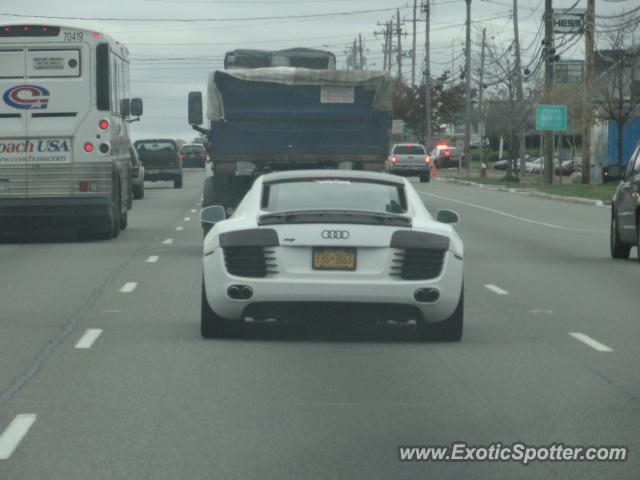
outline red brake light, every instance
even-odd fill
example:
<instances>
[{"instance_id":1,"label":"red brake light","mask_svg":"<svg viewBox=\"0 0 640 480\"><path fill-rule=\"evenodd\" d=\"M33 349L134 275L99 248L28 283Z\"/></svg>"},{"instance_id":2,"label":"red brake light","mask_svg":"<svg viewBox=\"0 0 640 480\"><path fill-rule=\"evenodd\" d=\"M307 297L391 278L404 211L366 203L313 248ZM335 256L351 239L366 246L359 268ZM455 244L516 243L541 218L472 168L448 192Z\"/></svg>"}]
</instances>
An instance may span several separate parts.
<instances>
[{"instance_id":1,"label":"red brake light","mask_svg":"<svg viewBox=\"0 0 640 480\"><path fill-rule=\"evenodd\" d=\"M443 152L445 156L450 156L450 151L446 150Z\"/></svg>"},{"instance_id":2,"label":"red brake light","mask_svg":"<svg viewBox=\"0 0 640 480\"><path fill-rule=\"evenodd\" d=\"M105 120L103 120L99 122L99 127L104 130L108 128L109 126L109 122Z\"/></svg>"},{"instance_id":3,"label":"red brake light","mask_svg":"<svg viewBox=\"0 0 640 480\"><path fill-rule=\"evenodd\" d=\"M441 143L436 145L436 148L440 150L443 149L448 148L448 145L443 143Z\"/></svg>"},{"instance_id":4,"label":"red brake light","mask_svg":"<svg viewBox=\"0 0 640 480\"><path fill-rule=\"evenodd\" d=\"M89 143L85 143L83 148L85 152L92 152L94 148L93 144Z\"/></svg>"},{"instance_id":5,"label":"red brake light","mask_svg":"<svg viewBox=\"0 0 640 480\"><path fill-rule=\"evenodd\" d=\"M93 33L93 35L92 35L94 39L98 39L99 38L99 34L97 33Z\"/></svg>"},{"instance_id":6,"label":"red brake light","mask_svg":"<svg viewBox=\"0 0 640 480\"><path fill-rule=\"evenodd\" d=\"M430 163L430 158L427 154L427 156L425 156L424 160L426 164Z\"/></svg>"},{"instance_id":7,"label":"red brake light","mask_svg":"<svg viewBox=\"0 0 640 480\"><path fill-rule=\"evenodd\" d=\"M184 158L186 155L187 154L181 153L179 154L180 158Z\"/></svg>"},{"instance_id":8,"label":"red brake light","mask_svg":"<svg viewBox=\"0 0 640 480\"><path fill-rule=\"evenodd\" d=\"M23 29L24 31L28 31L28 27L26 26L24 26Z\"/></svg>"},{"instance_id":9,"label":"red brake light","mask_svg":"<svg viewBox=\"0 0 640 480\"><path fill-rule=\"evenodd\" d=\"M201 153L199 154L201 158L206 158L207 155L203 153Z\"/></svg>"},{"instance_id":10,"label":"red brake light","mask_svg":"<svg viewBox=\"0 0 640 480\"><path fill-rule=\"evenodd\" d=\"M89 183L85 181L81 181L79 184L79 190L82 192L87 192L89 189L88 184Z\"/></svg>"},{"instance_id":11,"label":"red brake light","mask_svg":"<svg viewBox=\"0 0 640 480\"><path fill-rule=\"evenodd\" d=\"M393 162L394 164L397 163L397 159L398 161L397 157L393 156L393 158L392 156L390 160L392 164Z\"/></svg>"}]
</instances>

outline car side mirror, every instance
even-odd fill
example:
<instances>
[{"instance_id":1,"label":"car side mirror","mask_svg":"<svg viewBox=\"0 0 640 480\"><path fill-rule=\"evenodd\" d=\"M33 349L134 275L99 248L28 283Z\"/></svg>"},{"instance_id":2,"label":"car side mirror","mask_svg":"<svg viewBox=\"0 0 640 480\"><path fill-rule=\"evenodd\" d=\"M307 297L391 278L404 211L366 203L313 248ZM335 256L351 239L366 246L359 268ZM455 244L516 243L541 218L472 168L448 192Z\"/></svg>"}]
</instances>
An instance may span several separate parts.
<instances>
[{"instance_id":1,"label":"car side mirror","mask_svg":"<svg viewBox=\"0 0 640 480\"><path fill-rule=\"evenodd\" d=\"M202 223L210 224L214 224L220 221L225 220L226 216L225 208L223 206L216 205L212 206L206 207L200 211L200 219Z\"/></svg>"},{"instance_id":2,"label":"car side mirror","mask_svg":"<svg viewBox=\"0 0 640 480\"><path fill-rule=\"evenodd\" d=\"M203 122L202 94L202 93L197 91L193 91L188 93L188 123L191 125L201 125Z\"/></svg>"},{"instance_id":3,"label":"car side mirror","mask_svg":"<svg viewBox=\"0 0 640 480\"><path fill-rule=\"evenodd\" d=\"M459 224L460 221L458 213L448 210L439 210L436 215L436 220L441 223L450 224L452 225Z\"/></svg>"}]
</instances>

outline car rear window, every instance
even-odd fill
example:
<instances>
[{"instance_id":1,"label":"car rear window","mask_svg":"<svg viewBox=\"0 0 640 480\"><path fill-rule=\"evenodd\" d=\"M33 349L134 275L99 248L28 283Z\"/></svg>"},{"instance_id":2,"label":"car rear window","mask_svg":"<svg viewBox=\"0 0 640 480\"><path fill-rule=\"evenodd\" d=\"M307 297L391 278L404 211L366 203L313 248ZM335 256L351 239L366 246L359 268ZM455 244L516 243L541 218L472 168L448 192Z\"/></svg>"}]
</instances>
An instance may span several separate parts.
<instances>
[{"instance_id":1,"label":"car rear window","mask_svg":"<svg viewBox=\"0 0 640 480\"><path fill-rule=\"evenodd\" d=\"M137 151L140 152L141 150L150 151L176 151L176 147L174 143L167 141L159 141L157 142L136 142L135 146Z\"/></svg>"},{"instance_id":2,"label":"car rear window","mask_svg":"<svg viewBox=\"0 0 640 480\"><path fill-rule=\"evenodd\" d=\"M407 209L404 187L391 183L365 181L361 179L329 178L315 178L311 179L296 179L265 184L263 194L262 209L270 211L312 210L334 209L332 210L361 210L384 213L405 213Z\"/></svg>"},{"instance_id":3,"label":"car rear window","mask_svg":"<svg viewBox=\"0 0 640 480\"><path fill-rule=\"evenodd\" d=\"M180 153L204 153L205 151L204 146L196 145L194 146L185 146L181 149Z\"/></svg>"},{"instance_id":4,"label":"car rear window","mask_svg":"<svg viewBox=\"0 0 640 480\"><path fill-rule=\"evenodd\" d=\"M420 155L424 155L426 153L424 147L417 145L405 146L407 145L395 146L393 153L396 154Z\"/></svg>"}]
</instances>

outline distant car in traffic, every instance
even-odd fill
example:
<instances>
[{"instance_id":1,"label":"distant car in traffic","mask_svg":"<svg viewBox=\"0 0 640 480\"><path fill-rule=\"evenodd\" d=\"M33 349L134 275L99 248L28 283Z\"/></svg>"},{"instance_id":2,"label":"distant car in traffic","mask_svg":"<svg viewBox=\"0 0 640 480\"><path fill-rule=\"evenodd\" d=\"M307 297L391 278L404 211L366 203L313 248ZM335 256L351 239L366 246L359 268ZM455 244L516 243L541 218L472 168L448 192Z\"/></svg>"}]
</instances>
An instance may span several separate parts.
<instances>
[{"instance_id":1,"label":"distant car in traffic","mask_svg":"<svg viewBox=\"0 0 640 480\"><path fill-rule=\"evenodd\" d=\"M183 182L182 160L178 154L176 143L170 139L143 139L135 142L134 146L138 153L138 156L145 166L145 180L154 182L164 180L173 181L174 188L182 188Z\"/></svg>"},{"instance_id":2,"label":"distant car in traffic","mask_svg":"<svg viewBox=\"0 0 640 480\"><path fill-rule=\"evenodd\" d=\"M179 154L181 158L183 163L183 167L195 167L204 168L206 162L208 158L204 145L200 144L185 144L180 150Z\"/></svg>"},{"instance_id":3,"label":"distant car in traffic","mask_svg":"<svg viewBox=\"0 0 640 480\"><path fill-rule=\"evenodd\" d=\"M494 163L493 168L497 170L506 170L508 167L509 161L507 160L499 160Z\"/></svg>"},{"instance_id":4,"label":"distant car in traffic","mask_svg":"<svg viewBox=\"0 0 640 480\"><path fill-rule=\"evenodd\" d=\"M133 146L129 146L129 150L132 172L132 191L134 199L140 199L144 198L144 165L140 160L136 150Z\"/></svg>"},{"instance_id":5,"label":"distant car in traffic","mask_svg":"<svg viewBox=\"0 0 640 480\"><path fill-rule=\"evenodd\" d=\"M431 153L430 157L436 168L458 167L461 163L462 157L462 152L455 147L450 147L450 146L441 144L436 146Z\"/></svg>"},{"instance_id":6,"label":"distant car in traffic","mask_svg":"<svg viewBox=\"0 0 640 480\"><path fill-rule=\"evenodd\" d=\"M389 173L398 175L409 176L418 176L421 182L429 182L431 175L431 159L427 154L424 146L420 144L397 144L392 147L385 170Z\"/></svg>"},{"instance_id":7,"label":"distant car in traffic","mask_svg":"<svg viewBox=\"0 0 640 480\"><path fill-rule=\"evenodd\" d=\"M355 317L363 320L382 322L389 320L404 322L415 320L420 338L459 342L463 327L463 242L451 225L459 222L457 213L441 209L433 219L408 179L381 173L341 170L308 170L273 173L258 177L231 217L226 220L223 206L210 206L202 210L200 220L214 225L204 239L203 276L201 307L201 333L204 338L240 335L246 316L255 319L273 318L293 320L322 312L340 321Z\"/></svg>"},{"instance_id":8,"label":"distant car in traffic","mask_svg":"<svg viewBox=\"0 0 640 480\"><path fill-rule=\"evenodd\" d=\"M618 185L612 203L610 233L610 252L612 257L618 259L625 259L629 257L631 248L635 245L638 249L637 257L640 261L640 142L638 142L630 158L625 170L623 178Z\"/></svg>"}]
</instances>

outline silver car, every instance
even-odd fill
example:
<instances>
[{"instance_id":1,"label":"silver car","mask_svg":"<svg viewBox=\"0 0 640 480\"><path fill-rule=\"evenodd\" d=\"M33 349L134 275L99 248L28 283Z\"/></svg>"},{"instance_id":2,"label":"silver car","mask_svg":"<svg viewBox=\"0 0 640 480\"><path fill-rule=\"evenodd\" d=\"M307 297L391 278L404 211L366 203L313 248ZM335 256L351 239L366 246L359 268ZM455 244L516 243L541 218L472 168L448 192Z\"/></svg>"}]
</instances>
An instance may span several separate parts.
<instances>
[{"instance_id":1,"label":"silver car","mask_svg":"<svg viewBox=\"0 0 640 480\"><path fill-rule=\"evenodd\" d=\"M386 172L393 174L407 176L419 176L421 182L429 182L431 174L431 159L427 154L424 146L420 144L395 144L392 148L385 168Z\"/></svg>"}]
</instances>

